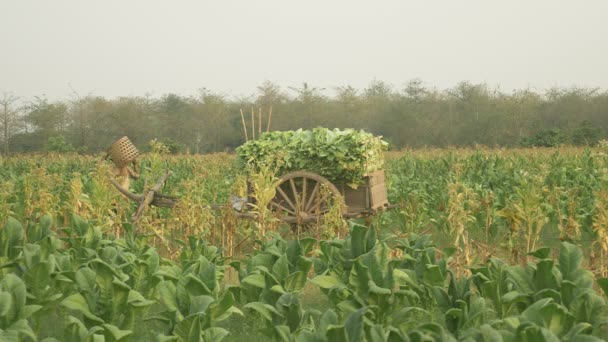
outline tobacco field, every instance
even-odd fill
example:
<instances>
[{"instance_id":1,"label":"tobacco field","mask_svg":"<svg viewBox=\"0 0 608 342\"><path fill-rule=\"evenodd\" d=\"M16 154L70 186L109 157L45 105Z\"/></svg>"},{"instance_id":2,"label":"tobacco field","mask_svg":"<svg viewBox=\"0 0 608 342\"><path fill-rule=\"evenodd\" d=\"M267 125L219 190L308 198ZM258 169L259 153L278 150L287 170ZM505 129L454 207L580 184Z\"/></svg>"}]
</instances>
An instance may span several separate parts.
<instances>
[{"instance_id":1,"label":"tobacco field","mask_svg":"<svg viewBox=\"0 0 608 342\"><path fill-rule=\"evenodd\" d=\"M141 158L141 179L131 182L133 192L141 193L145 178L150 185L167 170L173 171L162 192L181 198L175 209L149 208L135 225L130 219L138 205L121 196L110 184L111 164L98 157L63 154L8 157L0 160L0 341L257 341L602 341L608 338L608 145L591 148L419 150L388 153L385 167L390 202L399 206L371 218L346 221L332 215L297 236L262 206L254 209L258 214L254 220L238 219L230 207L211 209L210 204L229 204L231 196L245 196L248 178L257 191L258 200L272 196L273 175L265 170L245 176L231 154L171 156L159 147Z\"/></svg>"}]
</instances>

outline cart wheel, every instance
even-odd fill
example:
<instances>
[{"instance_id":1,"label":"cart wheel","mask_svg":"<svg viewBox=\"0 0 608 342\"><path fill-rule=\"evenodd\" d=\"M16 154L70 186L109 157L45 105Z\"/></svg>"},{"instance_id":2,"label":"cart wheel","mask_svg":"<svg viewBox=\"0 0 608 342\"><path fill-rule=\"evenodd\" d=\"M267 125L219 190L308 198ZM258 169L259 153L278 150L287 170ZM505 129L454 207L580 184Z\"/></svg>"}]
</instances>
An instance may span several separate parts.
<instances>
[{"instance_id":1,"label":"cart wheel","mask_svg":"<svg viewBox=\"0 0 608 342\"><path fill-rule=\"evenodd\" d=\"M270 204L271 208L276 212L282 213L282 221L296 227L311 223L318 222L323 215L328 212L335 198L342 196L336 186L325 178L312 172L302 171L297 171L285 175L279 178L279 183L276 188L276 194ZM343 215L345 212L345 208L341 208Z\"/></svg>"}]
</instances>

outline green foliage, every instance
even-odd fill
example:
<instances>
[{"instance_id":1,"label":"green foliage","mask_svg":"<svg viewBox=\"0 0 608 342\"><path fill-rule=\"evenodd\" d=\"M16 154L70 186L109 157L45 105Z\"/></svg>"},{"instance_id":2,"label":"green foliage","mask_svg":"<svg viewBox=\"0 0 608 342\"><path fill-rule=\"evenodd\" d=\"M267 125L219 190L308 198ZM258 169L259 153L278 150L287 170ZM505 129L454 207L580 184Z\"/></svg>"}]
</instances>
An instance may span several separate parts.
<instances>
[{"instance_id":1,"label":"green foliage","mask_svg":"<svg viewBox=\"0 0 608 342\"><path fill-rule=\"evenodd\" d=\"M186 148L185 144L182 144L178 142L173 139L167 137L160 139L160 141L159 142L163 144L169 151L169 153L174 154L178 154L186 152Z\"/></svg>"},{"instance_id":2,"label":"green foliage","mask_svg":"<svg viewBox=\"0 0 608 342\"><path fill-rule=\"evenodd\" d=\"M66 236L60 240L52 229L52 218L45 216L36 223L29 224L26 235L20 223L11 218L1 232L2 238L3 277L0 281L0 338L4 340L123 341L155 338L162 341L221 341L231 332L217 325L234 315L255 317L259 323L255 328L270 339L280 341L368 341L581 340L598 341L607 337L608 307L605 298L595 292L593 275L582 267L583 255L580 249L568 242L561 243L557 259L552 259L549 249L543 248L531 253L537 260L524 266L508 264L494 257L483 265L470 268L472 275L458 277L448 268L452 250L437 251L429 235L402 237L388 235L379 240L374 228L352 223L350 234L343 240L319 241L319 250L314 251L315 239L287 240L277 236L266 242L259 241L259 250L241 261L233 261L230 265L239 272L240 285L222 286L224 260L219 250L199 238L190 237L177 263L160 257L156 250L143 242L108 239L97 227L75 216L64 230ZM316 308L304 309L300 296L307 282L326 295L331 306L321 311ZM606 292L606 279L598 279L598 285ZM316 275L308 278L314 264ZM51 326L47 319L55 316Z\"/></svg>"},{"instance_id":3,"label":"green foliage","mask_svg":"<svg viewBox=\"0 0 608 342\"><path fill-rule=\"evenodd\" d=\"M46 146L47 151L54 152L72 152L75 150L73 146L68 142L66 140L63 136L52 136L54 137L49 137Z\"/></svg>"},{"instance_id":4,"label":"green foliage","mask_svg":"<svg viewBox=\"0 0 608 342\"><path fill-rule=\"evenodd\" d=\"M526 137L521 140L520 144L525 147L555 147L569 142L568 135L562 132L562 130L553 128L555 129L548 129L540 131L530 137Z\"/></svg>"},{"instance_id":5,"label":"green foliage","mask_svg":"<svg viewBox=\"0 0 608 342\"><path fill-rule=\"evenodd\" d=\"M594 146L605 136L606 132L602 128L595 125L591 122L586 120L579 124L579 126L572 130L571 137L572 144L579 145Z\"/></svg>"},{"instance_id":6,"label":"green foliage","mask_svg":"<svg viewBox=\"0 0 608 342\"><path fill-rule=\"evenodd\" d=\"M381 139L363 131L317 128L310 130L303 130L280 132L270 132L262 134L258 139L249 141L237 149L237 156L242 164L251 165L256 169L269 163L276 166L279 174L300 170L311 170L331 180L355 184L361 184L364 175L383 168L384 162L383 151L387 150L388 144Z\"/></svg>"}]
</instances>

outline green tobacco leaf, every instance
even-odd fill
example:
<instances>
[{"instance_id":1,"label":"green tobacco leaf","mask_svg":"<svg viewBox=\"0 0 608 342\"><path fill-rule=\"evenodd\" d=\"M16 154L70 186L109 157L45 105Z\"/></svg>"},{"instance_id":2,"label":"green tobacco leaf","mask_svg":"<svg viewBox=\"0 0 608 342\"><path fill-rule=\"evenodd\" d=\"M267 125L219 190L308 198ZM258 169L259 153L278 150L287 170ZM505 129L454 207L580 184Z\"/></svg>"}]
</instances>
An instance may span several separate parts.
<instances>
[{"instance_id":1,"label":"green tobacco leaf","mask_svg":"<svg viewBox=\"0 0 608 342\"><path fill-rule=\"evenodd\" d=\"M235 301L232 292L226 292L220 301L212 306L211 313L211 318L216 321L220 321L220 317L226 318L225 315L228 311L233 306Z\"/></svg>"},{"instance_id":2,"label":"green tobacco leaf","mask_svg":"<svg viewBox=\"0 0 608 342\"><path fill-rule=\"evenodd\" d=\"M130 305L137 307L143 307L151 305L157 302L153 300L148 300L140 293L134 290L130 290L128 296L127 303Z\"/></svg>"},{"instance_id":3,"label":"green tobacco leaf","mask_svg":"<svg viewBox=\"0 0 608 342\"><path fill-rule=\"evenodd\" d=\"M19 312L19 316L17 316L21 319L27 319L31 317L34 314L39 311L44 307L40 305L24 305Z\"/></svg>"},{"instance_id":4,"label":"green tobacco leaf","mask_svg":"<svg viewBox=\"0 0 608 342\"><path fill-rule=\"evenodd\" d=\"M189 313L190 315L199 314L204 314L211 305L215 300L213 297L205 295L195 296L190 298Z\"/></svg>"},{"instance_id":5,"label":"green tobacco leaf","mask_svg":"<svg viewBox=\"0 0 608 342\"><path fill-rule=\"evenodd\" d=\"M423 275L423 279L426 284L438 286L443 285L445 278L445 274L442 273L441 268L437 265L431 264L427 264L424 271Z\"/></svg>"},{"instance_id":6,"label":"green tobacco leaf","mask_svg":"<svg viewBox=\"0 0 608 342\"><path fill-rule=\"evenodd\" d=\"M78 289L82 292L89 293L93 293L96 285L96 274L93 270L88 267L84 267L77 270L75 274L75 278Z\"/></svg>"},{"instance_id":7,"label":"green tobacco leaf","mask_svg":"<svg viewBox=\"0 0 608 342\"><path fill-rule=\"evenodd\" d=\"M608 278L600 278L596 280L598 281L597 282L600 287L606 296L608 296Z\"/></svg>"},{"instance_id":8,"label":"green tobacco leaf","mask_svg":"<svg viewBox=\"0 0 608 342\"><path fill-rule=\"evenodd\" d=\"M278 326L274 326L274 330L278 339L278 341L287 342L291 342L292 340L292 335L288 326L284 325L276 325Z\"/></svg>"},{"instance_id":9,"label":"green tobacco leaf","mask_svg":"<svg viewBox=\"0 0 608 342\"><path fill-rule=\"evenodd\" d=\"M14 259L18 255L20 251L17 247L23 245L24 231L23 227L19 221L9 216L4 227L0 232L0 241L3 241L4 243L0 248L0 252L3 252L5 256L9 257L9 259Z\"/></svg>"},{"instance_id":10,"label":"green tobacco leaf","mask_svg":"<svg viewBox=\"0 0 608 342\"><path fill-rule=\"evenodd\" d=\"M550 259L543 259L538 262L534 276L534 282L536 291L547 289L558 290L558 283L553 273L554 260Z\"/></svg>"},{"instance_id":11,"label":"green tobacco leaf","mask_svg":"<svg viewBox=\"0 0 608 342\"><path fill-rule=\"evenodd\" d=\"M110 341L119 341L124 338L128 336L133 334L133 331L129 330L122 330L116 326L111 324L104 324L102 325L105 330L107 336L111 337Z\"/></svg>"},{"instance_id":12,"label":"green tobacco leaf","mask_svg":"<svg viewBox=\"0 0 608 342\"><path fill-rule=\"evenodd\" d=\"M160 300L163 305L170 311L178 311L178 306L176 296L176 288L174 284L170 281L161 281L157 286L157 290L160 296Z\"/></svg>"},{"instance_id":13,"label":"green tobacco leaf","mask_svg":"<svg viewBox=\"0 0 608 342\"><path fill-rule=\"evenodd\" d=\"M10 293L6 292L4 292L0 290L0 317L4 317L7 316L10 311L11 307L13 306L12 297Z\"/></svg>"},{"instance_id":14,"label":"green tobacco leaf","mask_svg":"<svg viewBox=\"0 0 608 342\"><path fill-rule=\"evenodd\" d=\"M202 335L203 339L203 341L208 342L219 342L223 340L224 338L228 336L229 332L226 330L222 328L216 327L212 327L203 331Z\"/></svg>"},{"instance_id":15,"label":"green tobacco leaf","mask_svg":"<svg viewBox=\"0 0 608 342\"><path fill-rule=\"evenodd\" d=\"M364 226L359 224L351 223L351 230L350 237L351 245L352 257L355 258L367 252L365 247L366 243L365 237L367 232L368 228Z\"/></svg>"},{"instance_id":16,"label":"green tobacco leaf","mask_svg":"<svg viewBox=\"0 0 608 342\"><path fill-rule=\"evenodd\" d=\"M307 276L305 272L301 271L297 271L289 275L285 280L285 285L284 287L286 291L291 292L298 292L302 290L306 284L307 278Z\"/></svg>"},{"instance_id":17,"label":"green tobacco leaf","mask_svg":"<svg viewBox=\"0 0 608 342\"><path fill-rule=\"evenodd\" d=\"M386 275L388 272L388 263L389 261L388 256L389 250L388 246L384 243L378 243L373 247L372 251L368 255L367 260L368 262L369 272L373 281L380 286L384 285Z\"/></svg>"},{"instance_id":18,"label":"green tobacco leaf","mask_svg":"<svg viewBox=\"0 0 608 342\"><path fill-rule=\"evenodd\" d=\"M344 326L342 325L329 325L325 333L326 335L327 341L336 342L347 342L351 341L347 338L346 330Z\"/></svg>"},{"instance_id":19,"label":"green tobacco leaf","mask_svg":"<svg viewBox=\"0 0 608 342\"><path fill-rule=\"evenodd\" d=\"M10 294L12 298L12 304L7 314L9 321L13 319L20 311L25 305L27 292L25 283L20 278L13 274L7 274L0 282L0 289Z\"/></svg>"},{"instance_id":20,"label":"green tobacco leaf","mask_svg":"<svg viewBox=\"0 0 608 342\"><path fill-rule=\"evenodd\" d=\"M208 287L206 283L199 278L193 274L187 274L185 278L186 282L185 287L190 295L195 295L193 296L202 295L211 295L212 291Z\"/></svg>"},{"instance_id":21,"label":"green tobacco leaf","mask_svg":"<svg viewBox=\"0 0 608 342\"><path fill-rule=\"evenodd\" d=\"M173 334L179 337L184 342L203 342L203 338L201 333L200 316L198 315L193 315L183 320L176 325L174 329Z\"/></svg>"},{"instance_id":22,"label":"green tobacco leaf","mask_svg":"<svg viewBox=\"0 0 608 342\"><path fill-rule=\"evenodd\" d=\"M320 275L322 276L317 276L309 281L312 283L320 287L321 288L328 289L332 288L336 286L344 286L344 284L337 277L333 276L332 276Z\"/></svg>"},{"instance_id":23,"label":"green tobacco leaf","mask_svg":"<svg viewBox=\"0 0 608 342\"><path fill-rule=\"evenodd\" d=\"M527 254L535 257L539 259L546 259L550 258L551 248L549 247L543 247Z\"/></svg>"},{"instance_id":24,"label":"green tobacco leaf","mask_svg":"<svg viewBox=\"0 0 608 342\"><path fill-rule=\"evenodd\" d=\"M579 274L578 270L579 270L582 260L583 256L581 250L576 246L572 244L567 242L563 242L560 247L559 263L559 267L561 272L564 279L576 282L576 278Z\"/></svg>"},{"instance_id":25,"label":"green tobacco leaf","mask_svg":"<svg viewBox=\"0 0 608 342\"><path fill-rule=\"evenodd\" d=\"M392 290L384 288L380 287L372 280L370 280L368 284L370 293L376 294L379 295L390 295Z\"/></svg>"},{"instance_id":26,"label":"green tobacco leaf","mask_svg":"<svg viewBox=\"0 0 608 342\"><path fill-rule=\"evenodd\" d=\"M516 290L523 293L528 294L532 294L535 292L534 287L534 283L532 278L528 272L524 268L520 266L507 266L505 269L507 273L509 279L514 285Z\"/></svg>"},{"instance_id":27,"label":"green tobacco leaf","mask_svg":"<svg viewBox=\"0 0 608 342\"><path fill-rule=\"evenodd\" d=\"M260 274L252 274L243 279L241 283L246 284L256 287L261 288L265 288L265 280L264 275Z\"/></svg>"},{"instance_id":28,"label":"green tobacco leaf","mask_svg":"<svg viewBox=\"0 0 608 342\"><path fill-rule=\"evenodd\" d=\"M287 257L283 254L275 263L272 268L272 272L281 283L286 279L289 274L289 267Z\"/></svg>"},{"instance_id":29,"label":"green tobacco leaf","mask_svg":"<svg viewBox=\"0 0 608 342\"><path fill-rule=\"evenodd\" d=\"M298 262L299 258L303 255L302 247L300 241L298 240L292 240L287 243L287 247L285 251L285 254L291 267L290 269L293 271L295 266Z\"/></svg>"},{"instance_id":30,"label":"green tobacco leaf","mask_svg":"<svg viewBox=\"0 0 608 342\"><path fill-rule=\"evenodd\" d=\"M335 311L331 309L329 309L320 317L319 322L319 331L327 331L328 327L332 325L336 325L339 323L338 318L338 317Z\"/></svg>"},{"instance_id":31,"label":"green tobacco leaf","mask_svg":"<svg viewBox=\"0 0 608 342\"><path fill-rule=\"evenodd\" d=\"M547 329L557 336L561 336L569 330L574 320L574 318L569 314L567 309L553 301L553 299L548 298L546 299L542 299L529 306L522 314L527 320Z\"/></svg>"},{"instance_id":32,"label":"green tobacco leaf","mask_svg":"<svg viewBox=\"0 0 608 342\"><path fill-rule=\"evenodd\" d=\"M349 277L349 284L353 290L360 294L364 294L366 295L369 291L369 282L370 280L368 272L368 269L365 265L364 266L359 258L355 263L354 261Z\"/></svg>"},{"instance_id":33,"label":"green tobacco leaf","mask_svg":"<svg viewBox=\"0 0 608 342\"><path fill-rule=\"evenodd\" d=\"M244 308L253 310L257 312L265 319L270 322L272 322L272 314L274 314L281 317L282 316L276 309L276 308L270 305L264 303L258 302L250 302L244 306Z\"/></svg>"},{"instance_id":34,"label":"green tobacco leaf","mask_svg":"<svg viewBox=\"0 0 608 342\"><path fill-rule=\"evenodd\" d=\"M37 339L36 335L29 325L27 320L23 319L19 319L13 323L4 330L0 329L0 341L36 341Z\"/></svg>"},{"instance_id":35,"label":"green tobacco leaf","mask_svg":"<svg viewBox=\"0 0 608 342\"><path fill-rule=\"evenodd\" d=\"M364 336L364 322L363 317L368 308L362 308L349 315L346 320L344 325L346 334L348 341L359 341L363 340Z\"/></svg>"},{"instance_id":36,"label":"green tobacco leaf","mask_svg":"<svg viewBox=\"0 0 608 342\"><path fill-rule=\"evenodd\" d=\"M82 313L85 317L99 323L104 323L103 319L93 314L90 310L88 306L84 297L81 294L77 293L69 296L61 302L61 306L66 308L72 310Z\"/></svg>"}]
</instances>

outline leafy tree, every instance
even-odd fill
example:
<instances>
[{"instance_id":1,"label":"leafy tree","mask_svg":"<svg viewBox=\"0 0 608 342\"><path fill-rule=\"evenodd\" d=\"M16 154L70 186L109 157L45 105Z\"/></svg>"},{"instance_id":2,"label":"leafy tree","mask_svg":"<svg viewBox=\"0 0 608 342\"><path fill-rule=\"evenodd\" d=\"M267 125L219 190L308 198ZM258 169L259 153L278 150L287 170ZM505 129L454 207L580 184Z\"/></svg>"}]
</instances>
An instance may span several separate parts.
<instances>
[{"instance_id":1,"label":"leafy tree","mask_svg":"<svg viewBox=\"0 0 608 342\"><path fill-rule=\"evenodd\" d=\"M531 146L540 147L554 147L567 142L567 135L563 133L561 129L547 129L538 132L533 136L522 139L521 145L528 147L533 147Z\"/></svg>"},{"instance_id":2,"label":"leafy tree","mask_svg":"<svg viewBox=\"0 0 608 342\"><path fill-rule=\"evenodd\" d=\"M28 105L29 111L27 114L27 119L30 124L45 137L45 142L51 136L56 134L65 132L68 121L68 106L64 103L59 102L50 104L46 98L37 97Z\"/></svg>"},{"instance_id":3,"label":"leafy tree","mask_svg":"<svg viewBox=\"0 0 608 342\"><path fill-rule=\"evenodd\" d=\"M9 142L12 136L17 132L19 121L19 110L15 108L15 104L18 99L15 95L4 92L3 97L0 101L0 127L2 136L3 148L3 154L9 154L10 150Z\"/></svg>"},{"instance_id":4,"label":"leafy tree","mask_svg":"<svg viewBox=\"0 0 608 342\"><path fill-rule=\"evenodd\" d=\"M49 137L47 144L47 150L53 152L72 152L75 150L73 146L69 143L66 141L65 137L64 137L60 135L60 136Z\"/></svg>"},{"instance_id":5,"label":"leafy tree","mask_svg":"<svg viewBox=\"0 0 608 342\"><path fill-rule=\"evenodd\" d=\"M602 128L595 126L591 121L585 120L579 124L579 126L574 129L571 134L571 140L573 144L578 145L584 145L593 146L597 144L599 140L600 140L604 137L605 133Z\"/></svg>"}]
</instances>

